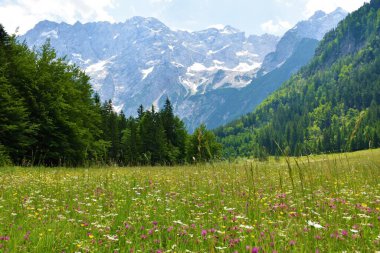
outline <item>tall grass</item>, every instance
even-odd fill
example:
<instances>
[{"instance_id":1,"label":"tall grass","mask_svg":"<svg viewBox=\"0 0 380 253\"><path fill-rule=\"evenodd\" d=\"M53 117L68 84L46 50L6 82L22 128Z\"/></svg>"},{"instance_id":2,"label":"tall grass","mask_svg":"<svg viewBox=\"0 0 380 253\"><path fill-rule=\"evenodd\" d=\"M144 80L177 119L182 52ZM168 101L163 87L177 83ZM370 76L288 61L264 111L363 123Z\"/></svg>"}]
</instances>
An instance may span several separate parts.
<instances>
[{"instance_id":1,"label":"tall grass","mask_svg":"<svg viewBox=\"0 0 380 253\"><path fill-rule=\"evenodd\" d=\"M222 164L176 167L66 169L5 167L0 170L0 252L277 252L355 252L373 252L380 249L380 149L350 154L308 157L297 159L290 158L263 162L248 161Z\"/></svg>"}]
</instances>

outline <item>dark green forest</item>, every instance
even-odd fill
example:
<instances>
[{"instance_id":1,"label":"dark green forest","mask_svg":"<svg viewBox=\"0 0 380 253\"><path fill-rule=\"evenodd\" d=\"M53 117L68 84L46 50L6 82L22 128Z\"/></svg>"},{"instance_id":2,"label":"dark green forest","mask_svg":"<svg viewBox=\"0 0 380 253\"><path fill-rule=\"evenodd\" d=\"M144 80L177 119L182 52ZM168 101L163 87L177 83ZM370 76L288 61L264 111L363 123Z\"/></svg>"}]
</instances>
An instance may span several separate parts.
<instances>
[{"instance_id":1,"label":"dark green forest","mask_svg":"<svg viewBox=\"0 0 380 253\"><path fill-rule=\"evenodd\" d=\"M97 164L136 165L169 165L208 161L219 156L220 145L216 143L215 135L202 125L190 136L186 130L183 122L173 114L173 109L168 99L164 108L158 112L153 106L149 111L140 106L137 118L131 117L127 119L123 113L119 114L113 111L112 101L102 102L97 94L92 91L88 76L76 66L68 64L65 58L58 58L48 41L42 48L35 50L30 50L25 43L17 43L15 36L8 35L0 24L0 164L59 166L81 166Z\"/></svg>"},{"instance_id":2,"label":"dark green forest","mask_svg":"<svg viewBox=\"0 0 380 253\"><path fill-rule=\"evenodd\" d=\"M262 158L272 155L303 155L315 153L323 153L353 151L364 149L380 147L380 0L373 0L357 11L351 14L339 24L337 28L328 33L318 47L315 56L311 62L298 73L285 83L253 112L225 126L214 130L219 140L224 146L224 156L252 156Z\"/></svg>"}]
</instances>

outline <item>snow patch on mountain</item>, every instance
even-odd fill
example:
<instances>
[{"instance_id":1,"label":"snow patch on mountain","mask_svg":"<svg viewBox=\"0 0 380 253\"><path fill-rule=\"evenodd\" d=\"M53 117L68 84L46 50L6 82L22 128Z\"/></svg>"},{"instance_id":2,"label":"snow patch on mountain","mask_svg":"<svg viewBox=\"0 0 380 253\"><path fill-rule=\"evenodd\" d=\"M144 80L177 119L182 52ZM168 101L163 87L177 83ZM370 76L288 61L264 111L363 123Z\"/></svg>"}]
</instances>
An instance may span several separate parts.
<instances>
[{"instance_id":1,"label":"snow patch on mountain","mask_svg":"<svg viewBox=\"0 0 380 253\"><path fill-rule=\"evenodd\" d=\"M98 79L103 79L108 75L107 66L110 62L110 60L103 60L91 65L86 68L86 73Z\"/></svg>"},{"instance_id":2,"label":"snow patch on mountain","mask_svg":"<svg viewBox=\"0 0 380 253\"><path fill-rule=\"evenodd\" d=\"M154 68L154 67L154 66L147 69L141 70L141 72L143 76L142 75L142 80L146 79L149 75L150 74L153 72Z\"/></svg>"},{"instance_id":3,"label":"snow patch on mountain","mask_svg":"<svg viewBox=\"0 0 380 253\"><path fill-rule=\"evenodd\" d=\"M92 83L94 87L94 90L98 91L101 89L102 85L102 81L106 79L109 73L108 68L109 70L109 65L112 64L112 60L116 57L114 56L106 60L102 60L97 62L97 63L90 65L85 69L85 71L92 79Z\"/></svg>"},{"instance_id":4,"label":"snow patch on mountain","mask_svg":"<svg viewBox=\"0 0 380 253\"><path fill-rule=\"evenodd\" d=\"M58 32L56 30L52 30L50 31L41 33L41 37L50 38L58 39Z\"/></svg>"},{"instance_id":5,"label":"snow patch on mountain","mask_svg":"<svg viewBox=\"0 0 380 253\"><path fill-rule=\"evenodd\" d=\"M227 45L223 47L214 51L213 50L209 50L207 54L208 55L213 55L223 51L224 50L231 46L232 45Z\"/></svg>"},{"instance_id":6,"label":"snow patch on mountain","mask_svg":"<svg viewBox=\"0 0 380 253\"><path fill-rule=\"evenodd\" d=\"M239 63L239 65L234 68L233 71L240 72L248 72L252 71L257 70L260 68L261 64L262 63L255 63L251 65L250 65L247 63Z\"/></svg>"},{"instance_id":7,"label":"snow patch on mountain","mask_svg":"<svg viewBox=\"0 0 380 253\"><path fill-rule=\"evenodd\" d=\"M113 107L116 112L119 113L123 110L124 104L120 104L116 106L114 105Z\"/></svg>"},{"instance_id":8,"label":"snow patch on mountain","mask_svg":"<svg viewBox=\"0 0 380 253\"><path fill-rule=\"evenodd\" d=\"M166 94L166 90L163 90L159 95L153 102L152 105L153 103L153 105L156 109L159 108L159 102L164 95Z\"/></svg>"}]
</instances>

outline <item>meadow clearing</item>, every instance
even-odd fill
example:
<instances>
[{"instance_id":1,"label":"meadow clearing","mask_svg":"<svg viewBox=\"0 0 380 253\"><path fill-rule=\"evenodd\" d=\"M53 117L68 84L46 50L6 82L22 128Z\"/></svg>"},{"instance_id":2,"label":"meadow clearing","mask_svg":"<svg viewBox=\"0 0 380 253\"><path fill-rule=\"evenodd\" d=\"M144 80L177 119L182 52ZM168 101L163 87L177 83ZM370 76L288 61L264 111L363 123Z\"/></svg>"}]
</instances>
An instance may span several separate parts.
<instances>
[{"instance_id":1,"label":"meadow clearing","mask_svg":"<svg viewBox=\"0 0 380 253\"><path fill-rule=\"evenodd\" d=\"M279 161L271 160L267 162L243 161L192 166L176 167L105 168L76 169L60 168L31 168L9 167L0 169L0 252L295 252L380 252L380 149L347 154L306 157L297 159L289 158L289 165L283 157Z\"/></svg>"}]
</instances>

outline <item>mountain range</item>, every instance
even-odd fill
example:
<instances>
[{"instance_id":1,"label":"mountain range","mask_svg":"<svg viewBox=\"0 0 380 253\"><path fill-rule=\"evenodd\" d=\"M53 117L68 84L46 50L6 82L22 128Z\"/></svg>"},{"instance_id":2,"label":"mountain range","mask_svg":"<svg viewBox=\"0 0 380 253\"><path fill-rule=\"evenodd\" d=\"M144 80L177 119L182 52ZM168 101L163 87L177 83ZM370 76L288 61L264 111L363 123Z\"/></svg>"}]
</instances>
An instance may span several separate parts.
<instances>
[{"instance_id":1,"label":"mountain range","mask_svg":"<svg viewBox=\"0 0 380 253\"><path fill-rule=\"evenodd\" d=\"M112 99L115 111L123 110L126 115L136 115L140 103L148 109L152 104L161 108L167 97L172 101L175 113L181 117L191 131L201 123L205 123L209 128L217 127L250 112L294 73L307 63L313 56L318 43L326 33L335 27L348 14L340 8L329 14L318 11L308 20L300 22L281 38L267 34L246 36L244 32L230 26L219 26L196 32L174 31L155 18L134 17L123 23L112 24L107 22L101 22L82 24L78 22L73 25L43 21L18 39L25 42L31 47L40 47L48 39L59 55L80 67L90 76L93 89L100 94L102 100Z\"/></svg>"},{"instance_id":2,"label":"mountain range","mask_svg":"<svg viewBox=\"0 0 380 253\"><path fill-rule=\"evenodd\" d=\"M315 54L309 63L296 73L277 90L267 98L252 112L235 121L215 130L224 148L225 156L251 156L263 158L269 155L305 155L319 153L356 151L380 146L380 39L380 0L373 0L351 14L334 29L327 33L317 47Z\"/></svg>"}]
</instances>

